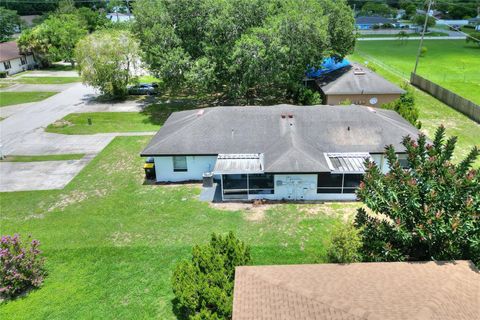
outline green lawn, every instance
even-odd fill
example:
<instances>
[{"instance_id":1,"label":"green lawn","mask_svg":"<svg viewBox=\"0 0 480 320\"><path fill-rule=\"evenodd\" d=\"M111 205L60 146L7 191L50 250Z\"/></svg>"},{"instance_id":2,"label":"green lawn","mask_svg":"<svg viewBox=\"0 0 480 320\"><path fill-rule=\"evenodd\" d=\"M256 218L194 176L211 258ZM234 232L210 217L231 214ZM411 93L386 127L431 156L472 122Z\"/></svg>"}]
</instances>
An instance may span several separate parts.
<instances>
[{"instance_id":1,"label":"green lawn","mask_svg":"<svg viewBox=\"0 0 480 320\"><path fill-rule=\"evenodd\" d=\"M442 124L446 127L448 136L449 135L458 137L456 148L454 155L454 160L458 161L465 157L474 145L479 145L480 129L480 125L459 112L448 106L421 90L415 89L415 95L416 103L420 111L419 119L422 123L422 130L428 137L432 138L437 127ZM405 80L400 76L370 61L369 57L363 56L357 52L349 58L359 62L369 61L369 65L373 65L377 72L388 80L401 85ZM475 166L480 167L480 158L475 162Z\"/></svg>"},{"instance_id":2,"label":"green lawn","mask_svg":"<svg viewBox=\"0 0 480 320\"><path fill-rule=\"evenodd\" d=\"M148 115L132 112L98 112L96 113L76 113L70 114L61 120L49 125L46 129L47 132L66 134L92 134L97 133L120 132L157 131L160 127L160 126L151 122ZM90 126L88 123L89 117L93 123Z\"/></svg>"},{"instance_id":3,"label":"green lawn","mask_svg":"<svg viewBox=\"0 0 480 320\"><path fill-rule=\"evenodd\" d=\"M57 92L0 92L0 107L31 102L41 101L53 95L57 94Z\"/></svg>"},{"instance_id":4,"label":"green lawn","mask_svg":"<svg viewBox=\"0 0 480 320\"><path fill-rule=\"evenodd\" d=\"M45 77L19 77L14 80L16 82L27 84L63 84L77 82L81 82L81 78L79 77L53 77L47 76Z\"/></svg>"},{"instance_id":5,"label":"green lawn","mask_svg":"<svg viewBox=\"0 0 480 320\"><path fill-rule=\"evenodd\" d=\"M167 186L143 184L143 160L137 155L151 138L145 137L121 137L116 139L100 154L63 190L4 193L0 194L2 234L30 234L41 242L49 274L42 288L29 293L26 297L0 305L0 319L141 319L146 318L173 319L172 304L173 296L170 283L173 268L178 261L188 258L193 245L205 243L212 232L226 233L231 230L252 246L253 264L274 264L313 263L325 261L325 249L330 229L341 221L339 217L354 211L359 203L336 203L312 205L283 204L273 207L265 212L220 210L197 200L200 188L195 185Z\"/></svg>"},{"instance_id":6,"label":"green lawn","mask_svg":"<svg viewBox=\"0 0 480 320\"><path fill-rule=\"evenodd\" d=\"M8 156L1 160L1 161L6 162L24 162L47 161L70 160L78 160L84 157L84 154L60 154L56 155L12 155Z\"/></svg>"},{"instance_id":7,"label":"green lawn","mask_svg":"<svg viewBox=\"0 0 480 320\"><path fill-rule=\"evenodd\" d=\"M418 73L432 81L436 82L445 87L468 99L480 104L480 60L480 47L471 44L467 44L464 40L425 40L424 45L428 50L425 56L420 59ZM404 77L409 78L410 74L414 67L416 54L418 49L418 41L411 40L402 42L398 41L358 41L356 51L359 54L370 60L376 60L401 73Z\"/></svg>"}]
</instances>

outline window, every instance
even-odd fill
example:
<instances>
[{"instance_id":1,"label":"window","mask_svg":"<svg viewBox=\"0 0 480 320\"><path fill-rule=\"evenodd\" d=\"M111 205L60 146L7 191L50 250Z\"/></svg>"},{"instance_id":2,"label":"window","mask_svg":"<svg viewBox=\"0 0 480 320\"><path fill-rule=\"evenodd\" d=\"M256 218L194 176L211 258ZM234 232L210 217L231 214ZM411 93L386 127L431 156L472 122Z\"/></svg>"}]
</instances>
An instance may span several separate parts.
<instances>
[{"instance_id":1,"label":"window","mask_svg":"<svg viewBox=\"0 0 480 320\"><path fill-rule=\"evenodd\" d=\"M11 66L10 61L5 61L3 62L5 70L7 70L11 68Z\"/></svg>"},{"instance_id":2,"label":"window","mask_svg":"<svg viewBox=\"0 0 480 320\"><path fill-rule=\"evenodd\" d=\"M27 64L27 60L26 56L22 56L20 57L21 65L23 65Z\"/></svg>"},{"instance_id":3,"label":"window","mask_svg":"<svg viewBox=\"0 0 480 320\"><path fill-rule=\"evenodd\" d=\"M173 159L173 171L176 172L186 172L187 170L187 161L186 156L174 156Z\"/></svg>"},{"instance_id":4,"label":"window","mask_svg":"<svg viewBox=\"0 0 480 320\"><path fill-rule=\"evenodd\" d=\"M274 192L274 175L272 174L251 174L248 176L249 192L251 194L273 194Z\"/></svg>"},{"instance_id":5,"label":"window","mask_svg":"<svg viewBox=\"0 0 480 320\"><path fill-rule=\"evenodd\" d=\"M407 157L409 157L405 154L398 154L398 161L400 165L403 169L408 169L409 167L409 163Z\"/></svg>"}]
</instances>

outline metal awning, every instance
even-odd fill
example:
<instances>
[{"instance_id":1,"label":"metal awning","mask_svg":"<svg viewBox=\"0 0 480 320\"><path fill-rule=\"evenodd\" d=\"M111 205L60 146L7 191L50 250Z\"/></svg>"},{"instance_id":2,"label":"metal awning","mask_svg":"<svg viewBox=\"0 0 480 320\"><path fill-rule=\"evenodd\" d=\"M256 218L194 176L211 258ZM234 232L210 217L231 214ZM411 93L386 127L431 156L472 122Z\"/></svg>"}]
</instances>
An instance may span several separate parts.
<instances>
[{"instance_id":1,"label":"metal awning","mask_svg":"<svg viewBox=\"0 0 480 320\"><path fill-rule=\"evenodd\" d=\"M215 166L213 172L215 174L252 174L263 173L264 167L263 154L219 154L217 158Z\"/></svg>"},{"instance_id":2,"label":"metal awning","mask_svg":"<svg viewBox=\"0 0 480 320\"><path fill-rule=\"evenodd\" d=\"M365 168L364 164L366 159L373 161L369 153L325 153L325 157L327 161L329 167L332 173L365 173Z\"/></svg>"}]
</instances>

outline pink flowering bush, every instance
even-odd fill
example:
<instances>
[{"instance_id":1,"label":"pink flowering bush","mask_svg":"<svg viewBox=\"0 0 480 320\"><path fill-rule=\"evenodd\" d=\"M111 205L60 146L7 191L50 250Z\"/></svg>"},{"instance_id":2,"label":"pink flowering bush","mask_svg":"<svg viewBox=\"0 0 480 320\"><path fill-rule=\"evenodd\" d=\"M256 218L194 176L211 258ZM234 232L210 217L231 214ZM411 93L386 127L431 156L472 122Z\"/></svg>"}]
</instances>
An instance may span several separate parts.
<instances>
[{"instance_id":1,"label":"pink flowering bush","mask_svg":"<svg viewBox=\"0 0 480 320\"><path fill-rule=\"evenodd\" d=\"M5 298L13 298L29 289L40 287L43 282L46 272L44 268L44 259L40 257L41 251L38 249L40 244L38 240L34 240L27 242L21 241L19 234L12 236L2 236L0 243L0 297Z\"/></svg>"}]
</instances>

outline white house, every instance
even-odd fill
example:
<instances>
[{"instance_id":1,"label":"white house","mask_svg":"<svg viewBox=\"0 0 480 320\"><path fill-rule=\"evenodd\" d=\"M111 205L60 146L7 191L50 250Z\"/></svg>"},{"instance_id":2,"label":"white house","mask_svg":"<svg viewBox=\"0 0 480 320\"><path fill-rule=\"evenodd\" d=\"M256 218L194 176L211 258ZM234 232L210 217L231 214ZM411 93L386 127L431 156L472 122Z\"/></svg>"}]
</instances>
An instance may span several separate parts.
<instances>
[{"instance_id":1,"label":"white house","mask_svg":"<svg viewBox=\"0 0 480 320\"><path fill-rule=\"evenodd\" d=\"M365 170L364 164L366 159L376 162L385 173L389 170L384 154L385 145L393 145L403 160L405 148L401 145L402 138L407 135L417 138L419 131L394 111L360 106L303 106L280 105L276 106L220 107L174 112L140 155L154 158L157 182L201 181L204 173L213 173L219 183L223 200L249 200L258 199L281 200L355 200L355 190L359 185Z\"/></svg>"},{"instance_id":2,"label":"white house","mask_svg":"<svg viewBox=\"0 0 480 320\"><path fill-rule=\"evenodd\" d=\"M5 71L10 75L34 68L36 65L35 57L31 54L21 54L17 45L15 41L0 43L0 72Z\"/></svg>"}]
</instances>

